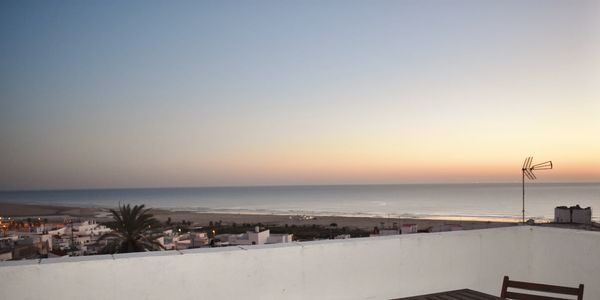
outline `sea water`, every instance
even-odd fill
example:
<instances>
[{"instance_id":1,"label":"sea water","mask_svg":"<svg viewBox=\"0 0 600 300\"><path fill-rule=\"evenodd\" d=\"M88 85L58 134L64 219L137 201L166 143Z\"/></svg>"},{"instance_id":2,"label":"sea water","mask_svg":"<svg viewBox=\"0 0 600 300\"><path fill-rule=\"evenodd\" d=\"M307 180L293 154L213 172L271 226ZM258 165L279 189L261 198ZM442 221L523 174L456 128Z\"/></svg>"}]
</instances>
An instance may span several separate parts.
<instances>
[{"instance_id":1,"label":"sea water","mask_svg":"<svg viewBox=\"0 0 600 300\"><path fill-rule=\"evenodd\" d=\"M471 219L475 218L515 220L521 218L522 202L522 183L489 183L487 184L418 184L372 185L292 186L230 187L172 188L108 189L32 191L8 191L0 192L0 202L31 204L46 204L91 207L115 207L119 204L144 204L148 207L202 212L280 214L405 217L424 218L458 218ZM525 189L525 201L526 217L541 220L553 219L554 207L564 205L570 206L577 204L583 207L592 206L594 220L600 220L600 183L527 183Z\"/></svg>"}]
</instances>

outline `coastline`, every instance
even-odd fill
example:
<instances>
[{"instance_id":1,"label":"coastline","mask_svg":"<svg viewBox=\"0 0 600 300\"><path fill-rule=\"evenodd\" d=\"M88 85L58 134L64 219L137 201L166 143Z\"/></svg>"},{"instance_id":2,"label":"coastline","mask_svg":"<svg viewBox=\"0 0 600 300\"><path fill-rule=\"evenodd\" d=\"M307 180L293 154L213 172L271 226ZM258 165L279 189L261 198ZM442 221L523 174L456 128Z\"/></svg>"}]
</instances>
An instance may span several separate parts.
<instances>
[{"instance_id":1,"label":"coastline","mask_svg":"<svg viewBox=\"0 0 600 300\"><path fill-rule=\"evenodd\" d=\"M429 218L411 218L356 216L341 216L290 214L260 213L244 213L204 212L151 208L151 212L158 220L163 222L170 218L174 222L185 220L193 222L195 226L208 226L210 222L221 222L225 224L259 224L276 226L291 225L301 226L306 225L313 225L328 226L333 223L340 227L349 227L370 230L377 226L391 227L395 223L399 226L406 224L416 224L419 230L429 228L451 228L459 230L480 229L496 227L513 226L518 223L501 220L472 219L467 217ZM46 218L51 222L62 222L67 218L94 219L100 222L105 222L110 220L108 208L94 207L77 207L60 205L4 203L0 203L0 216L5 217L20 218L37 217Z\"/></svg>"},{"instance_id":2,"label":"coastline","mask_svg":"<svg viewBox=\"0 0 600 300\"><path fill-rule=\"evenodd\" d=\"M301 186L211 187L185 187L53 190L15 191L0 191L0 203L31 204L88 208L114 208L120 203L143 204L151 208L173 211L191 211L201 213L264 215L293 215L387 218L398 219L425 219L471 221L521 222L522 192L520 184L502 183L469 183L441 184L344 185ZM562 205L570 206L578 204L584 207L599 207L600 201L597 196L600 191L600 183L549 183L530 185L527 194L527 217L539 223L551 222L554 218L554 207ZM600 222L598 214L592 216L594 221Z\"/></svg>"}]
</instances>

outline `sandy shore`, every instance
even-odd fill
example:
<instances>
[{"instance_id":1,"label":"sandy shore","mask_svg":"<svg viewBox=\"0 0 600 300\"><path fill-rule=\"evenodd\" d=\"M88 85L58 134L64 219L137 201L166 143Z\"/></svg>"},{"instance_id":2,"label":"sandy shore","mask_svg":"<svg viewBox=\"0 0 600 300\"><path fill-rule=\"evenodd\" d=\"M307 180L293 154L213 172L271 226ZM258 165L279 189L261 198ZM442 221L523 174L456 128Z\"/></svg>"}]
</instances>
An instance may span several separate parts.
<instances>
[{"instance_id":1,"label":"sandy shore","mask_svg":"<svg viewBox=\"0 0 600 300\"><path fill-rule=\"evenodd\" d=\"M395 223L399 225L408 224L417 224L419 229L425 229L429 227L436 229L452 227L466 229L477 229L515 225L515 223L490 221L478 221L454 219L450 220L436 219L410 219L362 217L317 216L312 219L308 219L298 216L267 214L248 214L208 213L189 211L173 211L158 209L152 209L151 211L159 221L164 221L170 217L173 223L184 220L193 222L195 226L206 226L211 222L221 221L224 225L235 223L240 224L248 223L253 224L260 223L264 225L320 225L327 226L335 222L338 227L352 227L369 230L384 223L387 228ZM17 218L38 217L46 218L51 221L60 222L67 217L84 219L93 218L100 222L111 220L108 216L108 208L84 208L63 206L41 205L32 205L5 203L0 203L0 216Z\"/></svg>"},{"instance_id":2,"label":"sandy shore","mask_svg":"<svg viewBox=\"0 0 600 300\"><path fill-rule=\"evenodd\" d=\"M86 208L62 206L44 205L31 205L7 203L0 203L0 217L26 218L29 217L45 217L54 220L62 218L65 216L87 218L96 216L103 210L95 208Z\"/></svg>"}]
</instances>

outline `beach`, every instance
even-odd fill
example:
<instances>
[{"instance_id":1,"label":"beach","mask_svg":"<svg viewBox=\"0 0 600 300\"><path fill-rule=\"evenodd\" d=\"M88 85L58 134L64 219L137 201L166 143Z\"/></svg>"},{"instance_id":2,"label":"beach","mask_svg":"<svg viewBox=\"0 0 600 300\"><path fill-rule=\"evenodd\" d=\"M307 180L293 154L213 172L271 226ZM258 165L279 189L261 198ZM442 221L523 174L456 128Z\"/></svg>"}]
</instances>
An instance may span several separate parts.
<instances>
[{"instance_id":1,"label":"beach","mask_svg":"<svg viewBox=\"0 0 600 300\"><path fill-rule=\"evenodd\" d=\"M407 224L416 224L420 230L430 228L434 231L451 230L464 230L490 228L517 225L513 222L506 222L453 218L455 219L426 219L404 218L358 217L336 216L287 215L275 214L265 214L215 213L178 210L155 209L151 208L151 212L158 220L163 222L170 218L172 222L178 222L183 220L192 222L194 226L202 227L207 226L212 222L220 222L224 225L239 224L261 224L265 226L304 225L313 225L328 226L334 223L339 227L359 228L365 230L370 230L377 226L392 227L395 223L399 226ZM63 222L66 218L81 219L94 219L99 222L106 222L111 220L108 208L100 208L64 206L5 203L0 203L0 216L16 218L44 218L51 222Z\"/></svg>"},{"instance_id":2,"label":"beach","mask_svg":"<svg viewBox=\"0 0 600 300\"><path fill-rule=\"evenodd\" d=\"M43 212L52 212L58 209L53 206L66 206L57 210L59 214L75 209L81 214L92 213L86 208L115 208L121 203L136 205L144 204L150 208L185 213L189 212L208 213L267 215L298 215L427 219L521 222L522 204L522 185L513 183L488 183L484 184L416 184L360 185L283 186L166 188L144 188L22 191L0 191L0 203L44 205ZM532 185L527 188L526 217L539 222L550 222L554 216L554 207L563 205L570 206L578 204L583 207L600 207L600 183L553 183ZM593 220L600 221L600 215L592 215Z\"/></svg>"}]
</instances>

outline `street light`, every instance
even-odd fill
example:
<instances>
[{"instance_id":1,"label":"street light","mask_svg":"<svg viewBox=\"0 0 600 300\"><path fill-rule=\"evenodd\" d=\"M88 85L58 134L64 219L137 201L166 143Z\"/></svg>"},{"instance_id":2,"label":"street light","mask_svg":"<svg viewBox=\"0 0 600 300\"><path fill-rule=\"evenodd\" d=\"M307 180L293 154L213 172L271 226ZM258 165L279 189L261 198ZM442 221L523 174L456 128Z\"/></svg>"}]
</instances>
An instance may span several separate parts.
<instances>
[{"instance_id":1,"label":"street light","mask_svg":"<svg viewBox=\"0 0 600 300\"><path fill-rule=\"evenodd\" d=\"M547 161L539 164L531 165L533 157L527 157L524 162L522 168L522 194L523 198L522 199L522 222L525 223L525 177L531 180L537 179L533 172L535 170L549 170L553 168L552 161Z\"/></svg>"}]
</instances>

